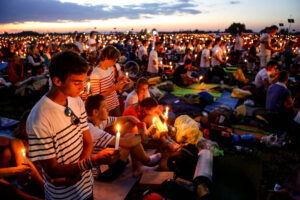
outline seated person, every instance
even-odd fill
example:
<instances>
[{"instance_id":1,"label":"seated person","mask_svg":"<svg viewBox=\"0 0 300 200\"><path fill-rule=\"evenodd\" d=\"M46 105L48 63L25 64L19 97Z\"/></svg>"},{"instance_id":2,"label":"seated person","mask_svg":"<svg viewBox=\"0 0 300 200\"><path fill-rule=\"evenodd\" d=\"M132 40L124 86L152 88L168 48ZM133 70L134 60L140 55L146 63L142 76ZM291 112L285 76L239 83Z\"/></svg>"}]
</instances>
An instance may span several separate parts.
<instances>
[{"instance_id":1,"label":"seated person","mask_svg":"<svg viewBox=\"0 0 300 200\"><path fill-rule=\"evenodd\" d=\"M123 116L133 116L146 123L148 128L150 129L155 128L157 129L153 131L153 133L151 129L151 135L152 139L156 140L160 140L167 148L171 150L175 150L179 148L179 145L170 138L169 139L168 132L168 127L161 122L161 118L165 120L163 115L156 100L150 97L146 98L137 104L133 105L131 105L123 112ZM157 119L156 120L155 125L153 122L153 118ZM154 126L150 125L154 124Z\"/></svg>"},{"instance_id":2,"label":"seated person","mask_svg":"<svg viewBox=\"0 0 300 200\"><path fill-rule=\"evenodd\" d=\"M254 83L257 89L267 89L271 83L275 82L277 77L276 75L272 80L270 77L275 71L278 65L276 61L270 61L267 65L267 67L260 70L256 75Z\"/></svg>"},{"instance_id":3,"label":"seated person","mask_svg":"<svg viewBox=\"0 0 300 200\"><path fill-rule=\"evenodd\" d=\"M285 109L291 109L292 107L292 101L291 94L286 85L288 81L289 76L288 72L284 70L279 73L278 78L278 82L277 82L269 87L267 91L266 108L267 109L272 111L279 112L283 111Z\"/></svg>"},{"instance_id":4,"label":"seated person","mask_svg":"<svg viewBox=\"0 0 300 200\"><path fill-rule=\"evenodd\" d=\"M187 59L184 64L176 68L173 75L173 82L177 85L181 86L185 86L190 85L190 84L199 82L199 80L195 78L188 76L188 71L191 71L192 69L192 60L188 59Z\"/></svg>"},{"instance_id":5,"label":"seated person","mask_svg":"<svg viewBox=\"0 0 300 200\"><path fill-rule=\"evenodd\" d=\"M138 79L136 83L136 89L129 93L125 101L125 109L129 106L137 103L142 101L145 98L150 97L150 95L148 89L148 83L147 79L142 77L143 78Z\"/></svg>"},{"instance_id":6,"label":"seated person","mask_svg":"<svg viewBox=\"0 0 300 200\"><path fill-rule=\"evenodd\" d=\"M38 172L34 166L25 156L24 160L22 153L22 148L25 152L24 146L21 141L15 138L6 136L0 136L0 191L3 199L9 199L42 199L27 193L26 193L9 182L9 177L17 177L18 183L22 186L28 186L30 187L35 186L35 189L39 188L38 194L43 197L44 190L43 186L44 184L42 179ZM28 164L23 164L26 162Z\"/></svg>"},{"instance_id":7,"label":"seated person","mask_svg":"<svg viewBox=\"0 0 300 200\"><path fill-rule=\"evenodd\" d=\"M141 142L147 138L145 125L136 118L132 116L118 117L114 117L108 116L108 112L106 102L104 96L97 94L99 95L89 96L87 99L85 104L86 110L88 115L89 123L88 123L92 137L94 145L94 153L96 153L107 147L109 145L115 145L115 136L108 133L104 131L104 129L117 123L122 124L121 132L121 136L119 144L121 148L120 149L120 160L115 164L111 166L110 171L105 179L108 178L111 180L117 177L121 173L125 166L126 166L129 154L131 154L133 159L139 161L143 164L148 166L152 166L158 163L161 157L160 153L155 154L149 157L145 152ZM158 167L148 168L145 167L141 168L134 165L133 171L133 175L136 176L140 174L145 169L149 170L150 169L154 170ZM137 133L136 124L139 128L139 134Z\"/></svg>"}]
</instances>

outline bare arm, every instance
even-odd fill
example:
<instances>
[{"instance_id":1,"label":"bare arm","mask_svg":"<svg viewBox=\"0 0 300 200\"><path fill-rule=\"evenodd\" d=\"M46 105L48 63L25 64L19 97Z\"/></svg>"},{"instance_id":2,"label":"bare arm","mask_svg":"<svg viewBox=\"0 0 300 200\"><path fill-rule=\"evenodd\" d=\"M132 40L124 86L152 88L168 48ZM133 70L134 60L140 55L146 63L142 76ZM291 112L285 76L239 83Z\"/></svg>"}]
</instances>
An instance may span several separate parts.
<instances>
[{"instance_id":1,"label":"bare arm","mask_svg":"<svg viewBox=\"0 0 300 200\"><path fill-rule=\"evenodd\" d=\"M93 145L92 138L89 128L88 130L83 131L83 149L80 159L82 159L89 158L92 153L93 149Z\"/></svg>"}]
</instances>

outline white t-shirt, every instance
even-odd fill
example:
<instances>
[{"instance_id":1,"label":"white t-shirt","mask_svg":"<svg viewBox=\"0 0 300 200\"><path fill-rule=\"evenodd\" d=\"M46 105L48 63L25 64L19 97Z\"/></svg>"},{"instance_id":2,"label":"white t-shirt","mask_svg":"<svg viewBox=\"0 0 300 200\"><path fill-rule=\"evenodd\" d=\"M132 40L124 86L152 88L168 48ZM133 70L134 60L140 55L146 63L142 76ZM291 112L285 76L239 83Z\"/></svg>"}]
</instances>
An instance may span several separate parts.
<instances>
[{"instance_id":1,"label":"white t-shirt","mask_svg":"<svg viewBox=\"0 0 300 200\"><path fill-rule=\"evenodd\" d=\"M155 50L151 50L149 57L148 68L147 67L147 72L154 73L158 73L159 68L158 65L158 54ZM156 62L155 66L153 62L155 60Z\"/></svg>"},{"instance_id":2,"label":"white t-shirt","mask_svg":"<svg viewBox=\"0 0 300 200\"><path fill-rule=\"evenodd\" d=\"M243 38L239 35L237 35L235 41L234 50L237 51L235 50L241 51L243 47Z\"/></svg>"},{"instance_id":3,"label":"white t-shirt","mask_svg":"<svg viewBox=\"0 0 300 200\"><path fill-rule=\"evenodd\" d=\"M269 34L268 33L264 33L264 35L263 33L260 39L261 43L260 44L260 54L258 55L262 56L266 56L271 55L271 50L267 49L266 50L265 43L266 42L270 45L271 38Z\"/></svg>"},{"instance_id":4,"label":"white t-shirt","mask_svg":"<svg viewBox=\"0 0 300 200\"><path fill-rule=\"evenodd\" d=\"M127 97L125 101L125 106L124 110L125 109L129 106L133 104L137 104L138 102L138 96L135 90L133 90ZM147 93L146 93L144 98L150 97L150 94L148 90Z\"/></svg>"},{"instance_id":5,"label":"white t-shirt","mask_svg":"<svg viewBox=\"0 0 300 200\"><path fill-rule=\"evenodd\" d=\"M89 52L97 51L96 50L96 46L92 46L90 45L96 44L96 39L89 38L91 39L88 40Z\"/></svg>"},{"instance_id":6,"label":"white t-shirt","mask_svg":"<svg viewBox=\"0 0 300 200\"><path fill-rule=\"evenodd\" d=\"M210 57L210 50L206 48L202 51L201 57L201 61L200 66L201 67L205 68L210 67L210 60L206 60L208 61L204 60Z\"/></svg>"},{"instance_id":7,"label":"white t-shirt","mask_svg":"<svg viewBox=\"0 0 300 200\"><path fill-rule=\"evenodd\" d=\"M32 109L28 117L26 125L26 129L29 139L29 160L31 161L48 160L46 159L56 158L58 164L69 164L78 162L82 153L83 147L83 137L82 132L88 130L87 117L84 105L80 97L74 98L68 96L68 106L79 119L81 121L77 125L72 124L71 117L66 116L64 112L67 108L54 102L46 96L43 96ZM45 199L85 199L93 194L93 177L91 171L89 170L81 173L82 179L72 186L63 186L57 187L53 185L47 180L43 174L45 186Z\"/></svg>"},{"instance_id":8,"label":"white t-shirt","mask_svg":"<svg viewBox=\"0 0 300 200\"><path fill-rule=\"evenodd\" d=\"M264 81L265 79L270 80L270 78L268 74L266 69L264 68L260 70L257 74L255 78L255 81L254 82L257 88L260 88L264 86L265 85Z\"/></svg>"},{"instance_id":9,"label":"white t-shirt","mask_svg":"<svg viewBox=\"0 0 300 200\"><path fill-rule=\"evenodd\" d=\"M217 45L216 44L212 50L212 56L211 63L212 61L212 66L219 66L221 63L217 59L218 57L221 61L222 59L222 49Z\"/></svg>"},{"instance_id":10,"label":"white t-shirt","mask_svg":"<svg viewBox=\"0 0 300 200\"><path fill-rule=\"evenodd\" d=\"M141 62L144 55L148 55L147 50L143 45L139 48L138 55L139 60L141 60Z\"/></svg>"},{"instance_id":11,"label":"white t-shirt","mask_svg":"<svg viewBox=\"0 0 300 200\"><path fill-rule=\"evenodd\" d=\"M80 51L81 54L83 51L83 44L82 43L78 41L74 41L74 45L75 43L76 47L77 45Z\"/></svg>"},{"instance_id":12,"label":"white t-shirt","mask_svg":"<svg viewBox=\"0 0 300 200\"><path fill-rule=\"evenodd\" d=\"M106 128L113 125L115 122L117 118L118 117L108 117L108 119L103 121L102 121L100 125L96 127L90 121L88 124L92 137L92 139L94 146L93 154L97 154L100 151L107 147L107 146L115 137L115 136L110 134L103 130Z\"/></svg>"}]
</instances>

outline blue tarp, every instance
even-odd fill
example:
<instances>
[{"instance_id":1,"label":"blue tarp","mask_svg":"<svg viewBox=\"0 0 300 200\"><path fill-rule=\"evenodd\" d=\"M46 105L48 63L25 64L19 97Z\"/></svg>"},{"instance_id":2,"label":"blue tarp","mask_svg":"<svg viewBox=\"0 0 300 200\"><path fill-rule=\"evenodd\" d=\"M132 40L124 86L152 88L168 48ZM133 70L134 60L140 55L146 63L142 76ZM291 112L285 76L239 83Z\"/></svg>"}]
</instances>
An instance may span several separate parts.
<instances>
[{"instance_id":1,"label":"blue tarp","mask_svg":"<svg viewBox=\"0 0 300 200\"><path fill-rule=\"evenodd\" d=\"M222 94L223 95L215 100L217 101L214 101L211 105L207 105L204 109L206 112L210 112L216 107L222 105L226 105L230 107L234 110L238 102L238 99L236 98L232 98L231 96L231 92L224 91Z\"/></svg>"},{"instance_id":2,"label":"blue tarp","mask_svg":"<svg viewBox=\"0 0 300 200\"><path fill-rule=\"evenodd\" d=\"M8 62L0 62L0 70L2 70L8 67Z\"/></svg>"}]
</instances>

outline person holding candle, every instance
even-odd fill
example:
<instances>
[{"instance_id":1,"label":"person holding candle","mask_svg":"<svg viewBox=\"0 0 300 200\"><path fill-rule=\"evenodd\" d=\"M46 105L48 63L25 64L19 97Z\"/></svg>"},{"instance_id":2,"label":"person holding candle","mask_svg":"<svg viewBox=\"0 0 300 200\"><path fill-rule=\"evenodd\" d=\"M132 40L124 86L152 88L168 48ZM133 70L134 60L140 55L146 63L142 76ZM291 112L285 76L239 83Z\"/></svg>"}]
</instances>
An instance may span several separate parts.
<instances>
[{"instance_id":1,"label":"person holding candle","mask_svg":"<svg viewBox=\"0 0 300 200\"><path fill-rule=\"evenodd\" d=\"M23 143L19 139L12 137L4 136L0 136L0 189L1 197L5 199L42 199L37 196L43 197L43 181L37 170L33 164L27 160L25 153L25 149ZM18 183L23 186L29 185L41 189L35 192L27 190L25 194L25 192L9 182L12 179L6 179L13 176L17 177Z\"/></svg>"},{"instance_id":2,"label":"person holding candle","mask_svg":"<svg viewBox=\"0 0 300 200\"><path fill-rule=\"evenodd\" d=\"M38 161L43 169L45 192L45 199L55 199L59 198L68 199L93 199L93 179L91 171L92 167L102 164L110 164L116 162L120 157L119 151L109 148L91 156L93 149L93 144L87 122L87 117L83 103L79 96L83 88L87 76L88 66L87 62L79 55L70 51L65 51L55 55L52 59L49 68L50 76L53 84L49 92L44 96L37 103L32 109L27 120L26 128L29 138L29 159L33 162ZM51 181L57 178L65 178L58 186Z\"/></svg>"},{"instance_id":3,"label":"person holding candle","mask_svg":"<svg viewBox=\"0 0 300 200\"><path fill-rule=\"evenodd\" d=\"M123 76L119 77L118 81L119 82L115 83L114 70L113 66L116 64L117 60L120 56L120 51L113 46L106 46L101 52L100 56L100 60L98 65L93 71L90 77L91 87L91 91L93 95L100 94L106 97L106 102L111 116L121 116L120 110L120 106L117 91L119 91L123 88L124 84L121 82L124 82L126 77Z\"/></svg>"},{"instance_id":4,"label":"person holding candle","mask_svg":"<svg viewBox=\"0 0 300 200\"><path fill-rule=\"evenodd\" d=\"M203 69L207 71L207 70L210 66L210 58L211 60L210 53L210 49L212 48L213 42L212 40L208 40L206 41L205 42L205 47L202 52L201 57L201 61L200 65L201 69Z\"/></svg>"},{"instance_id":5,"label":"person holding candle","mask_svg":"<svg viewBox=\"0 0 300 200\"><path fill-rule=\"evenodd\" d=\"M101 175L101 180L105 180L110 181L116 178L120 175L127 164L129 154L131 154L133 159L140 161L143 165L152 166L158 163L162 155L159 153L149 156L145 153L144 149L141 143L147 139L147 131L145 128L144 124L139 121L136 117L130 116L115 117L109 116L106 103L104 96L100 95L95 95L93 96L89 96L85 103L87 113L89 122L88 124L92 135L92 139L94 144L94 154L108 147L108 146L115 145L115 148L120 148L120 160L116 161L118 162L110 166L110 171L106 172ZM116 135L120 134L120 137L116 137L108 132L104 131L107 127L114 126L112 125L117 124ZM133 173L135 175L140 174L141 171L146 170L154 170L158 167L150 167L152 168L142 167L134 168Z\"/></svg>"}]
</instances>

